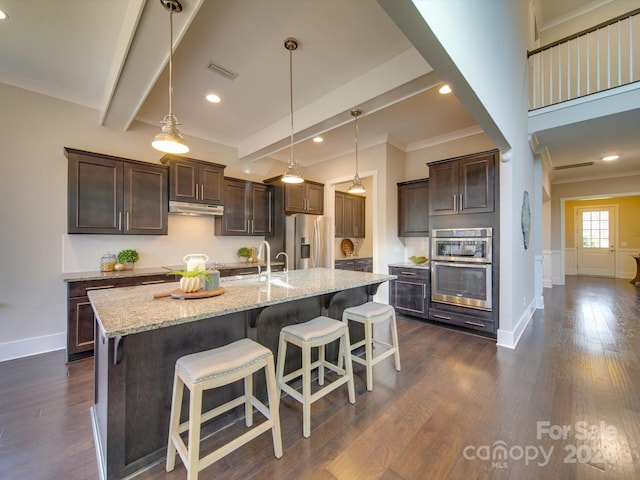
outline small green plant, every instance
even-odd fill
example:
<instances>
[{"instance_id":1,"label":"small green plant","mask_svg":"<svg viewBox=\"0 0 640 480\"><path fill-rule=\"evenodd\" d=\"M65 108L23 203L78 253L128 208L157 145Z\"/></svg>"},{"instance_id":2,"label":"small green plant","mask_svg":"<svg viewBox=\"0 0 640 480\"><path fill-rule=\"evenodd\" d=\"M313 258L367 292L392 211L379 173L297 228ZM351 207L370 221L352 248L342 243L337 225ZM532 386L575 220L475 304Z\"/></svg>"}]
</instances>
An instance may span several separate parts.
<instances>
[{"instance_id":1,"label":"small green plant","mask_svg":"<svg viewBox=\"0 0 640 480\"><path fill-rule=\"evenodd\" d=\"M132 249L127 249L119 251L117 259L119 263L136 263L139 259L139 255L137 251Z\"/></svg>"},{"instance_id":2,"label":"small green plant","mask_svg":"<svg viewBox=\"0 0 640 480\"><path fill-rule=\"evenodd\" d=\"M251 249L247 247L241 247L237 252L237 256L240 257L250 258L251 256Z\"/></svg>"}]
</instances>

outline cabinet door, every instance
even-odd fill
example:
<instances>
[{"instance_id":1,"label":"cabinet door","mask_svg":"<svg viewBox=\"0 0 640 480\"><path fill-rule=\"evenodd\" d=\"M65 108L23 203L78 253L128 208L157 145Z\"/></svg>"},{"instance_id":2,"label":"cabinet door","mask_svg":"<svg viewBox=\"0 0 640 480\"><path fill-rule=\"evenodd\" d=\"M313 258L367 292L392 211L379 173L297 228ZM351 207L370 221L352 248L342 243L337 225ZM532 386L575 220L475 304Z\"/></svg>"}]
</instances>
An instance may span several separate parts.
<instances>
[{"instance_id":1,"label":"cabinet door","mask_svg":"<svg viewBox=\"0 0 640 480\"><path fill-rule=\"evenodd\" d=\"M403 183L398 184L398 237L429 236L429 180L425 179L420 181Z\"/></svg>"},{"instance_id":2,"label":"cabinet door","mask_svg":"<svg viewBox=\"0 0 640 480\"><path fill-rule=\"evenodd\" d=\"M335 192L335 238L341 238L345 237L344 218L344 209L345 197L346 195L342 192Z\"/></svg>"},{"instance_id":3,"label":"cabinet door","mask_svg":"<svg viewBox=\"0 0 640 480\"><path fill-rule=\"evenodd\" d=\"M199 174L200 190L199 199L201 203L220 205L224 205L224 189L223 185L224 179L224 169L217 165L201 163L199 169Z\"/></svg>"},{"instance_id":4,"label":"cabinet door","mask_svg":"<svg viewBox=\"0 0 640 480\"><path fill-rule=\"evenodd\" d=\"M68 233L83 233L116 234L121 233L123 204L123 163L113 159L75 153L70 150L65 150L69 161L68 168Z\"/></svg>"},{"instance_id":5,"label":"cabinet door","mask_svg":"<svg viewBox=\"0 0 640 480\"><path fill-rule=\"evenodd\" d=\"M248 187L248 183L243 181L231 179L224 179L224 190L225 206L224 215L218 220L222 223L221 235L248 235L250 226L250 207L247 201L248 196L246 191Z\"/></svg>"},{"instance_id":6,"label":"cabinet door","mask_svg":"<svg viewBox=\"0 0 640 480\"><path fill-rule=\"evenodd\" d=\"M459 199L458 209L460 213L469 213L494 212L494 154L471 158L459 161L458 169L459 175Z\"/></svg>"},{"instance_id":7,"label":"cabinet door","mask_svg":"<svg viewBox=\"0 0 640 480\"><path fill-rule=\"evenodd\" d=\"M251 200L250 198L252 218L251 219L251 234L256 235L270 235L273 231L273 198L272 189L266 185L256 184L251 184Z\"/></svg>"},{"instance_id":8,"label":"cabinet door","mask_svg":"<svg viewBox=\"0 0 640 480\"><path fill-rule=\"evenodd\" d=\"M354 237L361 238L365 238L365 228L366 218L365 214L366 210L366 198L361 196L355 196L354 199Z\"/></svg>"},{"instance_id":9,"label":"cabinet door","mask_svg":"<svg viewBox=\"0 0 640 480\"><path fill-rule=\"evenodd\" d=\"M306 200L305 185L304 183L300 184L285 184L284 191L285 213L305 213Z\"/></svg>"},{"instance_id":10,"label":"cabinet door","mask_svg":"<svg viewBox=\"0 0 640 480\"><path fill-rule=\"evenodd\" d=\"M191 161L171 158L170 169L170 200L174 201L197 202L199 195L199 186L198 188L199 176L198 165Z\"/></svg>"},{"instance_id":11,"label":"cabinet door","mask_svg":"<svg viewBox=\"0 0 640 480\"><path fill-rule=\"evenodd\" d=\"M391 285L394 307L398 310L411 315L415 315L420 317L427 318L428 314L425 307L426 291L425 283L418 280L414 280L396 279Z\"/></svg>"},{"instance_id":12,"label":"cabinet door","mask_svg":"<svg viewBox=\"0 0 640 480\"><path fill-rule=\"evenodd\" d=\"M345 195L344 204L343 217L344 227L344 237L355 237L355 198L350 195Z\"/></svg>"},{"instance_id":13,"label":"cabinet door","mask_svg":"<svg viewBox=\"0 0 640 480\"><path fill-rule=\"evenodd\" d=\"M458 162L448 162L429 166L429 215L448 215L457 213L456 204L455 204L458 192Z\"/></svg>"},{"instance_id":14,"label":"cabinet door","mask_svg":"<svg viewBox=\"0 0 640 480\"><path fill-rule=\"evenodd\" d=\"M325 186L308 182L304 184L306 188L306 199L307 197L306 213L320 215L322 215L324 211L324 187Z\"/></svg>"},{"instance_id":15,"label":"cabinet door","mask_svg":"<svg viewBox=\"0 0 640 480\"><path fill-rule=\"evenodd\" d=\"M94 313L87 296L82 297L72 298L68 300L68 327L67 354L71 359L75 355L80 353L92 351L94 348Z\"/></svg>"},{"instance_id":16,"label":"cabinet door","mask_svg":"<svg viewBox=\"0 0 640 480\"><path fill-rule=\"evenodd\" d=\"M152 165L129 164L124 163L124 207L123 230L124 234L148 234L159 235L168 233L167 223L168 213L167 172L166 168Z\"/></svg>"}]
</instances>

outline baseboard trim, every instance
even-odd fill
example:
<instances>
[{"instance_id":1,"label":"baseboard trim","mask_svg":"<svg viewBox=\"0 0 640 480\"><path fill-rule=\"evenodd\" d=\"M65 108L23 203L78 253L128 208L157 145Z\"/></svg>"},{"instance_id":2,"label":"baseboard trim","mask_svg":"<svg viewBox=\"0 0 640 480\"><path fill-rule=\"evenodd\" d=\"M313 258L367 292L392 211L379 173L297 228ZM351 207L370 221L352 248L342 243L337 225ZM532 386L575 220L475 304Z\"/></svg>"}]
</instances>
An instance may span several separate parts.
<instances>
[{"instance_id":1,"label":"baseboard trim","mask_svg":"<svg viewBox=\"0 0 640 480\"><path fill-rule=\"evenodd\" d=\"M10 342L0 343L0 362L11 360L53 351L65 349L67 340L66 336L66 332L62 332L54 334L19 340Z\"/></svg>"},{"instance_id":2,"label":"baseboard trim","mask_svg":"<svg viewBox=\"0 0 640 480\"><path fill-rule=\"evenodd\" d=\"M535 310L533 301L524 312L515 326L513 330L509 331L499 328L497 334L497 345L511 349L515 349L526 327L533 317Z\"/></svg>"}]
</instances>

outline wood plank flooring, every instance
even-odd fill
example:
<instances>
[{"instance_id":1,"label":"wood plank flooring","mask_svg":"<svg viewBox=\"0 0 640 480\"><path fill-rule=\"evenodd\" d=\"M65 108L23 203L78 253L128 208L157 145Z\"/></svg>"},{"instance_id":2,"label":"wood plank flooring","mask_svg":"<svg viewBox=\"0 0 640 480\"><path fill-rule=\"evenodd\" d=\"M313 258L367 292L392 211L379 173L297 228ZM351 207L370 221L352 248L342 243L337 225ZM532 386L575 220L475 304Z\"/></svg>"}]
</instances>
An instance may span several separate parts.
<instances>
[{"instance_id":1,"label":"wood plank flooring","mask_svg":"<svg viewBox=\"0 0 640 480\"><path fill-rule=\"evenodd\" d=\"M301 406L287 396L281 402L284 457L274 458L269 432L199 473L201 479L320 479L324 480L495 479L640 479L640 290L625 280L567 277L567 285L545 290L545 310L537 312L515 351L499 347L490 340L406 318L399 318L402 372L395 372L392 358L374 367L374 391L366 392L363 366L355 364L357 397L355 406L348 403L345 387L312 405L312 434L308 440L302 437ZM93 361L89 359L65 365L63 351L0 363L0 479L95 479L98 475L89 412L93 396ZM162 463L136 476L140 480L184 479L187 475L179 459L173 472L167 474ZM215 438L203 441L203 452L244 428L240 421Z\"/></svg>"}]
</instances>

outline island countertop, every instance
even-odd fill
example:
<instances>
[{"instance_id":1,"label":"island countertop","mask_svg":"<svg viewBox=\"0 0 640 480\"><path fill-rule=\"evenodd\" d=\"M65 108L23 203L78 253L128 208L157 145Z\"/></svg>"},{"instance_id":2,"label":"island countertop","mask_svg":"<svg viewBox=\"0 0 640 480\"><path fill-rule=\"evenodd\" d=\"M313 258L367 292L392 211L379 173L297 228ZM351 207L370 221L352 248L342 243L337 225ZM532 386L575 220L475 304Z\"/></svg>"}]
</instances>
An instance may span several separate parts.
<instances>
[{"instance_id":1,"label":"island countertop","mask_svg":"<svg viewBox=\"0 0 640 480\"><path fill-rule=\"evenodd\" d=\"M380 274L320 268L272 273L269 281L256 275L243 279L221 279L220 286L225 288L223 295L207 298L180 300L169 297L154 299L154 294L171 291L178 288L178 283L169 283L89 291L88 295L99 325L105 337L112 338L185 323L309 297L341 291L351 288L376 284L395 279L394 275Z\"/></svg>"}]
</instances>

